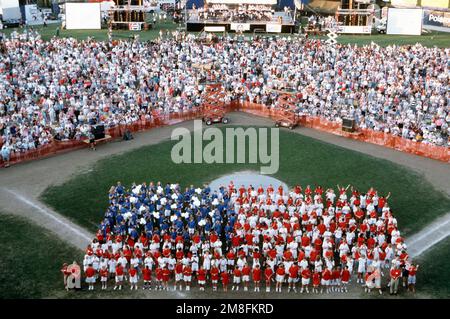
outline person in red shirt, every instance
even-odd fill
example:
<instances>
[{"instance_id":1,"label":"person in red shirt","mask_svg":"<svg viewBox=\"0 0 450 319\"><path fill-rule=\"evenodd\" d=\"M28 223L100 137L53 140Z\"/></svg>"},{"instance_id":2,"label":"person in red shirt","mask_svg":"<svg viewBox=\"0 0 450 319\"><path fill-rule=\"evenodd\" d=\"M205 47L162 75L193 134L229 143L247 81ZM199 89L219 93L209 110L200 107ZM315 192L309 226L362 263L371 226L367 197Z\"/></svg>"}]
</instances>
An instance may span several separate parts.
<instances>
[{"instance_id":1,"label":"person in red shirt","mask_svg":"<svg viewBox=\"0 0 450 319\"><path fill-rule=\"evenodd\" d=\"M183 271L183 266L180 260L178 260L175 266L175 278L174 291L176 291L177 287L178 284L181 291L182 289Z\"/></svg>"},{"instance_id":2,"label":"person in red shirt","mask_svg":"<svg viewBox=\"0 0 450 319\"><path fill-rule=\"evenodd\" d=\"M321 276L319 272L317 271L315 271L312 277L313 277L313 293L319 293L319 288L321 280Z\"/></svg>"},{"instance_id":3,"label":"person in red shirt","mask_svg":"<svg viewBox=\"0 0 450 319\"><path fill-rule=\"evenodd\" d=\"M248 265L249 264L245 263L244 266L241 271L242 273L242 279L244 287L244 291L248 291L248 286L250 281L250 277L251 269Z\"/></svg>"},{"instance_id":4,"label":"person in red shirt","mask_svg":"<svg viewBox=\"0 0 450 319\"><path fill-rule=\"evenodd\" d=\"M162 270L162 276L163 286L163 290L169 290L168 285L168 284L170 277L171 271L165 266Z\"/></svg>"},{"instance_id":5,"label":"person in red shirt","mask_svg":"<svg viewBox=\"0 0 450 319\"><path fill-rule=\"evenodd\" d=\"M415 293L416 275L419 265L415 265L411 264L408 268L408 290L412 292L413 293Z\"/></svg>"},{"instance_id":6,"label":"person in red shirt","mask_svg":"<svg viewBox=\"0 0 450 319\"><path fill-rule=\"evenodd\" d=\"M255 286L254 289L255 292L259 292L260 290L261 272L260 265L258 264L256 264L252 271L252 278Z\"/></svg>"},{"instance_id":7,"label":"person in red shirt","mask_svg":"<svg viewBox=\"0 0 450 319\"><path fill-rule=\"evenodd\" d=\"M332 271L331 282L332 282L332 286L331 288L332 292L341 292L341 284L340 275L341 271L339 267L335 267Z\"/></svg>"},{"instance_id":8,"label":"person in red shirt","mask_svg":"<svg viewBox=\"0 0 450 319\"><path fill-rule=\"evenodd\" d=\"M282 262L278 267L276 271L276 292L282 292L281 287L282 289L282 283L284 282L285 278L285 274L286 274L284 265Z\"/></svg>"},{"instance_id":9,"label":"person in red shirt","mask_svg":"<svg viewBox=\"0 0 450 319\"><path fill-rule=\"evenodd\" d=\"M137 289L137 284L138 278L137 269L135 267L131 267L128 273L129 273L129 277L130 285L131 285L130 290L133 290L133 287L136 291Z\"/></svg>"},{"instance_id":10,"label":"person in red shirt","mask_svg":"<svg viewBox=\"0 0 450 319\"><path fill-rule=\"evenodd\" d=\"M234 269L235 260L236 256L235 255L234 249L230 249L228 253L226 254L227 262L227 267L228 271L232 271L233 267Z\"/></svg>"},{"instance_id":11,"label":"person in red shirt","mask_svg":"<svg viewBox=\"0 0 450 319\"><path fill-rule=\"evenodd\" d=\"M114 290L116 290L118 288L120 291L122 288L124 272L124 269L121 263L118 263L116 267L115 274L115 285Z\"/></svg>"},{"instance_id":12,"label":"person in red shirt","mask_svg":"<svg viewBox=\"0 0 450 319\"><path fill-rule=\"evenodd\" d=\"M86 277L86 284L87 282L89 286L88 290L94 290L94 286L96 279L96 272L92 265L93 264L89 264L85 271Z\"/></svg>"},{"instance_id":13,"label":"person in red shirt","mask_svg":"<svg viewBox=\"0 0 450 319\"><path fill-rule=\"evenodd\" d=\"M197 280L200 288L199 289L200 291L204 291L205 288L204 288L206 281L206 270L201 266L197 273Z\"/></svg>"},{"instance_id":14,"label":"person in red shirt","mask_svg":"<svg viewBox=\"0 0 450 319\"><path fill-rule=\"evenodd\" d=\"M300 292L301 293L303 293L304 290L306 290L306 293L309 293L308 287L310 283L311 273L311 272L309 268L306 268L301 271L302 285Z\"/></svg>"},{"instance_id":15,"label":"person in red shirt","mask_svg":"<svg viewBox=\"0 0 450 319\"><path fill-rule=\"evenodd\" d=\"M295 293L296 291L297 293L296 287L296 283L298 280L298 276L299 268L297 264L298 263L293 263L290 267L288 271L289 272L288 283L288 291L289 293L292 287Z\"/></svg>"},{"instance_id":16,"label":"person in red shirt","mask_svg":"<svg viewBox=\"0 0 450 319\"><path fill-rule=\"evenodd\" d=\"M395 294L395 295L397 294L399 282L399 278L401 277L401 269L397 268L399 267L394 266L390 271L390 293L391 295Z\"/></svg>"},{"instance_id":17,"label":"person in red shirt","mask_svg":"<svg viewBox=\"0 0 450 319\"><path fill-rule=\"evenodd\" d=\"M144 282L143 290L147 289L151 290L151 280L152 272L148 265L147 264L143 270L142 269L142 274Z\"/></svg>"},{"instance_id":18,"label":"person in red shirt","mask_svg":"<svg viewBox=\"0 0 450 319\"><path fill-rule=\"evenodd\" d=\"M218 267L214 265L215 266L212 266L210 271L211 279L212 283L213 291L217 291L218 282L219 278L219 271Z\"/></svg>"},{"instance_id":19,"label":"person in red shirt","mask_svg":"<svg viewBox=\"0 0 450 319\"><path fill-rule=\"evenodd\" d=\"M342 288L343 292L348 292L348 289L347 289L350 278L350 271L349 271L347 266L345 266L343 270L342 270L340 275L341 279Z\"/></svg>"},{"instance_id":20,"label":"person in red shirt","mask_svg":"<svg viewBox=\"0 0 450 319\"><path fill-rule=\"evenodd\" d=\"M266 292L270 292L271 283L273 275L273 271L271 267L270 266L266 266L264 273L265 277L266 288Z\"/></svg>"},{"instance_id":21,"label":"person in red shirt","mask_svg":"<svg viewBox=\"0 0 450 319\"><path fill-rule=\"evenodd\" d=\"M108 275L109 275L108 270L106 266L104 266L99 270L101 280L102 288L100 289L105 290L107 289L107 285Z\"/></svg>"},{"instance_id":22,"label":"person in red shirt","mask_svg":"<svg viewBox=\"0 0 450 319\"><path fill-rule=\"evenodd\" d=\"M190 291L190 289L192 278L192 269L190 265L189 264L185 266L184 265L183 272L183 277L185 284L186 288L186 291Z\"/></svg>"},{"instance_id":23,"label":"person in red shirt","mask_svg":"<svg viewBox=\"0 0 450 319\"><path fill-rule=\"evenodd\" d=\"M162 269L159 264L155 270L156 278L156 286L155 290L162 290Z\"/></svg>"},{"instance_id":24,"label":"person in red shirt","mask_svg":"<svg viewBox=\"0 0 450 319\"><path fill-rule=\"evenodd\" d=\"M235 288L238 292L242 274L240 270L237 266L236 266L233 272L233 283L232 290L235 290Z\"/></svg>"},{"instance_id":25,"label":"person in red shirt","mask_svg":"<svg viewBox=\"0 0 450 319\"><path fill-rule=\"evenodd\" d=\"M322 272L322 276L321 283L322 286L321 293L323 293L323 288L326 287L326 293L328 293L330 292L330 288L329 287L332 274L331 270L329 268L325 268Z\"/></svg>"},{"instance_id":26,"label":"person in red shirt","mask_svg":"<svg viewBox=\"0 0 450 319\"><path fill-rule=\"evenodd\" d=\"M224 271L220 274L223 286L223 291L226 292L227 292L227 289L229 281L229 273L226 271Z\"/></svg>"}]
</instances>

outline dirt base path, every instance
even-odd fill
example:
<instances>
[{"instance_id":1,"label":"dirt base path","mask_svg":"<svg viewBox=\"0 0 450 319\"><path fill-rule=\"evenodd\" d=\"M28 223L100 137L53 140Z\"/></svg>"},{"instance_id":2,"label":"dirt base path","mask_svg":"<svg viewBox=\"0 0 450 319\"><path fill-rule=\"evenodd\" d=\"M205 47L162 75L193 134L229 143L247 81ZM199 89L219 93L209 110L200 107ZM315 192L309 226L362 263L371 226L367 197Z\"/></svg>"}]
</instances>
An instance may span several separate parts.
<instances>
[{"instance_id":1,"label":"dirt base path","mask_svg":"<svg viewBox=\"0 0 450 319\"><path fill-rule=\"evenodd\" d=\"M134 140L126 142L120 141L99 145L96 151L92 151L87 148L39 160L16 165L9 168L0 170L1 189L0 194L0 211L24 216L57 234L60 238L65 239L76 246L84 249L87 237L92 239L93 235L39 202L39 196L49 185L58 185L69 179L73 175L90 170L97 161L112 155L118 154L147 145L156 144L169 139L173 129L177 127L184 127L193 130L192 120L171 126L160 128L134 134ZM345 138L307 128L299 127L293 132L373 156L389 160L415 170L438 189L450 196L450 165L434 160L401 152L375 145ZM273 120L240 112L229 113L232 125L273 126ZM411 248L419 241L412 241Z\"/></svg>"}]
</instances>

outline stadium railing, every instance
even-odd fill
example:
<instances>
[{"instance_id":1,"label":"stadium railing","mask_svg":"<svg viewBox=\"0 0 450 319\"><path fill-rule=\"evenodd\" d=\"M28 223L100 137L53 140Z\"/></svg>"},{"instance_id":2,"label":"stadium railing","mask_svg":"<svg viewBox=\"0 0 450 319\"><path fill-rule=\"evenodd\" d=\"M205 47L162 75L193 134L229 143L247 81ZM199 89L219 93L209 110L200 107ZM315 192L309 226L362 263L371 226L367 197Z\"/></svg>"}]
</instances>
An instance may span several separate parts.
<instances>
[{"instance_id":1,"label":"stadium railing","mask_svg":"<svg viewBox=\"0 0 450 319\"><path fill-rule=\"evenodd\" d=\"M341 127L341 123L327 120L319 117L309 116L301 116L298 123L303 126L354 139L395 149L400 151L417 155L446 162L450 162L450 148L448 147L433 145L406 139L399 136L395 136L389 133L382 132L369 129L359 129L354 133L342 131ZM282 113L282 111L268 107L264 105L247 102L243 102L240 106L239 110L261 116L273 118Z\"/></svg>"},{"instance_id":2,"label":"stadium railing","mask_svg":"<svg viewBox=\"0 0 450 319\"><path fill-rule=\"evenodd\" d=\"M319 130L341 136L387 147L404 152L413 154L446 162L450 162L450 147L437 146L405 139L401 137L390 134L369 129L359 129L354 133L342 131L341 127L341 123L327 120L319 117L309 116L299 116L299 124L302 126ZM202 107L196 107L191 109L177 112L167 113L161 113L157 111L152 111L150 118L143 117L134 123L117 125L106 129L105 133L111 136L112 140L122 138L123 134L127 129L133 132L145 131L157 127L172 125L188 120L198 119L202 117ZM54 140L48 144L40 147L34 150L18 153L12 153L10 159L9 164L15 164L87 147L89 146L80 140L60 141ZM269 118L280 116L285 111L272 108L259 104L247 102L234 101L228 104L222 104L227 111L235 111L237 110ZM6 165L0 157L0 167Z\"/></svg>"}]
</instances>

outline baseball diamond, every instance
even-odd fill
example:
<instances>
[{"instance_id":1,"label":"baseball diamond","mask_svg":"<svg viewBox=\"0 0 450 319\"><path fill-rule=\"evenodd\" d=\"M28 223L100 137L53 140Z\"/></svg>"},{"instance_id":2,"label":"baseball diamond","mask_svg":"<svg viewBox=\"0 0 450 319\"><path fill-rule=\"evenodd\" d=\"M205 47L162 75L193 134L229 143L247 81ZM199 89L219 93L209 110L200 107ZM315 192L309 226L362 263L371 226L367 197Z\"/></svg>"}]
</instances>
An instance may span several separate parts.
<instances>
[{"instance_id":1,"label":"baseball diamond","mask_svg":"<svg viewBox=\"0 0 450 319\"><path fill-rule=\"evenodd\" d=\"M258 302L223 303L224 314L269 314L278 310L268 299L374 299L381 300L449 298L450 294L450 164L450 33L442 18L450 8L427 6L428 1L419 1L410 7L384 1L288 1L262 0L146 1L137 0L81 1L71 3L27 4L13 0L0 3L0 239L4 247L0 259L0 299L172 299L178 303L174 313L208 317L222 310L200 301L204 299L265 299Z\"/></svg>"}]
</instances>

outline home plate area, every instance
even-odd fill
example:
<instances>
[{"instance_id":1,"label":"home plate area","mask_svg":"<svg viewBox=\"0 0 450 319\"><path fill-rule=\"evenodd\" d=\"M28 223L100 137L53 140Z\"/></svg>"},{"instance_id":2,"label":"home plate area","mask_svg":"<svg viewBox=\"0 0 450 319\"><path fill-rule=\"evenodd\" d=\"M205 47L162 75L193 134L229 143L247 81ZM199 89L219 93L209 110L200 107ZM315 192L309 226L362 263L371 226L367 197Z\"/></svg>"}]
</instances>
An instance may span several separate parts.
<instances>
[{"instance_id":1,"label":"home plate area","mask_svg":"<svg viewBox=\"0 0 450 319\"><path fill-rule=\"evenodd\" d=\"M271 294L284 292L322 295L350 296L363 293L381 294L386 293L396 294L402 272L409 271L409 278L414 278L416 266L410 263L405 244L388 203L389 197L378 193L376 189L358 190L349 185L341 186L337 185L338 189L295 185L291 190L281 181L251 172L241 172L222 177L200 188L190 187L183 189L177 184L154 182L126 186L119 182L109 191L109 204L96 236L86 249L82 267L82 278L89 290L99 289L106 290L141 289L164 295L170 291L182 292L183 296L207 296L212 291L221 291L240 295L244 292Z\"/></svg>"}]
</instances>

